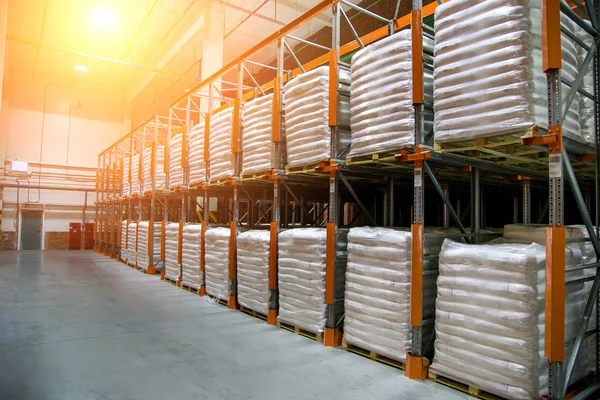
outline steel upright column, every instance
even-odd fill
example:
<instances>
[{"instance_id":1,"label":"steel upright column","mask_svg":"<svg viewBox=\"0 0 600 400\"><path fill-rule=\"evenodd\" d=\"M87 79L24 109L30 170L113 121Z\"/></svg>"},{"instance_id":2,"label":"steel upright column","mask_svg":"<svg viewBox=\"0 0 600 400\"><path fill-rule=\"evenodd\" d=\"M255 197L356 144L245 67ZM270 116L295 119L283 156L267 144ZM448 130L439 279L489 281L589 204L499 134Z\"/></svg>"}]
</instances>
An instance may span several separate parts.
<instances>
[{"instance_id":1,"label":"steel upright column","mask_svg":"<svg viewBox=\"0 0 600 400\"><path fill-rule=\"evenodd\" d=\"M525 177L522 182L523 190L523 214L522 218L523 224L531 224L531 180Z\"/></svg>"}]
</instances>

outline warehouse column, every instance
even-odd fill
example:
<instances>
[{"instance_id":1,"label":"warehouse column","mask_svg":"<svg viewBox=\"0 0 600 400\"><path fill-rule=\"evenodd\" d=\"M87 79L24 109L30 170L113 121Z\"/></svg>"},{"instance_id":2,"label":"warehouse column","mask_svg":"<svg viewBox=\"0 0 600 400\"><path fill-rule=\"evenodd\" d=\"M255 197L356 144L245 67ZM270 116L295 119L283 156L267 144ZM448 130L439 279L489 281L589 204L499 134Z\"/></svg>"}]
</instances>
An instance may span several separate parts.
<instances>
[{"instance_id":1,"label":"warehouse column","mask_svg":"<svg viewBox=\"0 0 600 400\"><path fill-rule=\"evenodd\" d=\"M523 224L531 224L531 179L525 177L522 182L523 188Z\"/></svg>"}]
</instances>

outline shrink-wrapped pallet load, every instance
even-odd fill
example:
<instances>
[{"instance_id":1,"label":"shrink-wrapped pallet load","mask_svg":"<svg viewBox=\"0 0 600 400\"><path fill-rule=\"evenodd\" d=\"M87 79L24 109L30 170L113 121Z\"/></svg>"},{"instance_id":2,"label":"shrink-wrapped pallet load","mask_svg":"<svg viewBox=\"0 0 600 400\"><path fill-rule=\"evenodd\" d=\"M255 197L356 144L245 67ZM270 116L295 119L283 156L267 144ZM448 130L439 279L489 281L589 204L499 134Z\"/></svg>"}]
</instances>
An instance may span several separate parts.
<instances>
[{"instance_id":1,"label":"shrink-wrapped pallet load","mask_svg":"<svg viewBox=\"0 0 600 400\"><path fill-rule=\"evenodd\" d=\"M204 122L200 122L191 129L188 136L188 144L189 148L188 153L188 160L189 170L188 185L197 185L206 181L206 164L204 158Z\"/></svg>"},{"instance_id":2,"label":"shrink-wrapped pallet load","mask_svg":"<svg viewBox=\"0 0 600 400\"><path fill-rule=\"evenodd\" d=\"M137 226L137 222L129 222L127 229L127 246L128 256L127 261L129 265L136 265L137 261L136 237Z\"/></svg>"},{"instance_id":3,"label":"shrink-wrapped pallet load","mask_svg":"<svg viewBox=\"0 0 600 400\"><path fill-rule=\"evenodd\" d=\"M152 236L150 239L149 225L149 221L140 221L138 227L137 266L145 271L147 270L149 266L154 266L158 270L162 269L160 265L156 265L160 258L161 234L161 223L152 223ZM150 262L149 249L148 251L149 244L149 240L152 240L152 265Z\"/></svg>"},{"instance_id":4,"label":"shrink-wrapped pallet load","mask_svg":"<svg viewBox=\"0 0 600 400\"><path fill-rule=\"evenodd\" d=\"M243 158L241 174L247 175L264 172L272 168L272 127L273 105L273 94L268 94L244 104L242 111L242 122L243 126L242 141Z\"/></svg>"},{"instance_id":5,"label":"shrink-wrapped pallet load","mask_svg":"<svg viewBox=\"0 0 600 400\"><path fill-rule=\"evenodd\" d=\"M164 171L164 163L165 161L164 156L165 148L163 145L155 146L154 157L154 164L152 161L153 152L152 147L145 148L142 154L142 193L146 193L155 190L165 190L166 175ZM154 189L152 185L152 171L153 167L155 176L154 183Z\"/></svg>"},{"instance_id":6,"label":"shrink-wrapped pallet load","mask_svg":"<svg viewBox=\"0 0 600 400\"><path fill-rule=\"evenodd\" d=\"M182 165L183 143L183 134L181 133L172 137L169 142L169 189L174 189L183 186L184 182L184 170Z\"/></svg>"},{"instance_id":7,"label":"shrink-wrapped pallet load","mask_svg":"<svg viewBox=\"0 0 600 400\"><path fill-rule=\"evenodd\" d=\"M397 151L404 146L415 145L414 128L415 124L412 91L412 50L410 29L402 31L359 50L352 58L351 77L351 92L350 103L352 136L349 157L382 152ZM423 80L425 103L433 104L433 74L425 69ZM424 112L425 122L424 129L426 133L431 131L433 122L433 113L427 107ZM433 53L433 40L424 39L424 47Z\"/></svg>"},{"instance_id":8,"label":"shrink-wrapped pallet load","mask_svg":"<svg viewBox=\"0 0 600 400\"><path fill-rule=\"evenodd\" d=\"M233 121L233 107L229 107L213 115L210 120L209 154L210 168L209 177L211 181L228 178L234 176L234 155L231 148L232 141Z\"/></svg>"},{"instance_id":9,"label":"shrink-wrapped pallet load","mask_svg":"<svg viewBox=\"0 0 600 400\"><path fill-rule=\"evenodd\" d=\"M139 154L134 154L131 159L131 190L130 195L139 195L141 191L140 172L140 158Z\"/></svg>"},{"instance_id":10,"label":"shrink-wrapped pallet load","mask_svg":"<svg viewBox=\"0 0 600 400\"><path fill-rule=\"evenodd\" d=\"M268 315L269 301L269 266L270 244L270 231L266 230L251 230L241 233L237 238L237 269L238 301L241 306L260 313L264 315Z\"/></svg>"},{"instance_id":11,"label":"shrink-wrapped pallet load","mask_svg":"<svg viewBox=\"0 0 600 400\"><path fill-rule=\"evenodd\" d=\"M438 6L435 13L434 107L435 111L435 141L446 142L508 134L521 134L535 126L548 128L547 80L542 68L541 13L539 0L454 0ZM578 67L576 43L562 33L562 76L571 82L575 80ZM563 125L563 135L578 142L585 142L580 132L579 111L579 93L564 118ZM562 28L574 33L574 24L563 15ZM562 92L567 93L569 88L563 83Z\"/></svg>"},{"instance_id":12,"label":"shrink-wrapped pallet load","mask_svg":"<svg viewBox=\"0 0 600 400\"><path fill-rule=\"evenodd\" d=\"M579 108L581 131L582 136L588 144L595 145L595 117L594 100L583 94L579 94ZM593 96L594 90L593 58L587 69L580 88ZM582 28L577 25L575 25L577 37L589 47L593 47L594 43L593 37ZM581 70L584 61L589 51L578 45L578 59ZM563 98L567 94L563 92Z\"/></svg>"},{"instance_id":13,"label":"shrink-wrapped pallet load","mask_svg":"<svg viewBox=\"0 0 600 400\"><path fill-rule=\"evenodd\" d=\"M296 228L281 232L278 237L278 249L279 253L278 268L279 308L278 322L291 325L313 333L319 333L324 330L326 317L325 288L326 242L326 228Z\"/></svg>"},{"instance_id":14,"label":"shrink-wrapped pallet load","mask_svg":"<svg viewBox=\"0 0 600 400\"><path fill-rule=\"evenodd\" d=\"M230 238L230 228L217 228L207 229L205 236L205 280L206 294L222 300L228 301L231 293L229 282L229 258L230 250L229 246Z\"/></svg>"},{"instance_id":15,"label":"shrink-wrapped pallet load","mask_svg":"<svg viewBox=\"0 0 600 400\"><path fill-rule=\"evenodd\" d=\"M288 168L301 165L314 164L331 158L331 129L329 125L329 67L324 66L314 69L296 76L284 86L284 100L287 164ZM338 107L338 124L347 129L350 123L348 97L341 95ZM346 71L340 68L339 75L340 86L347 91L350 80L350 74ZM350 143L342 143L341 150Z\"/></svg>"},{"instance_id":16,"label":"shrink-wrapped pallet load","mask_svg":"<svg viewBox=\"0 0 600 400\"><path fill-rule=\"evenodd\" d=\"M505 238L491 244L468 245L446 240L440 254L435 329L436 335L434 360L430 370L435 373L478 388L508 399L537 399L547 392L547 362L544 358L545 302L545 247L536 243L526 244L505 243ZM565 340L568 344L573 338L576 326L582 314L588 289L579 283L567 286ZM567 251L567 267L581 264L581 252L578 246L568 246ZM583 359L578 362L575 375L580 378L586 368L582 364ZM566 357L571 352L567 346Z\"/></svg>"},{"instance_id":17,"label":"shrink-wrapped pallet load","mask_svg":"<svg viewBox=\"0 0 600 400\"><path fill-rule=\"evenodd\" d=\"M177 281L181 275L181 269L178 261L179 235L179 223L170 222L166 224L165 229L165 277L173 281Z\"/></svg>"},{"instance_id":18,"label":"shrink-wrapped pallet load","mask_svg":"<svg viewBox=\"0 0 600 400\"><path fill-rule=\"evenodd\" d=\"M131 191L130 178L130 157L124 157L123 160L123 169L121 179L122 197L126 197L130 196Z\"/></svg>"},{"instance_id":19,"label":"shrink-wrapped pallet load","mask_svg":"<svg viewBox=\"0 0 600 400\"><path fill-rule=\"evenodd\" d=\"M124 219L121 223L121 228L120 249L120 258L123 262L129 258L129 251L127 247L128 241L128 236L127 238L128 230L128 221Z\"/></svg>"},{"instance_id":20,"label":"shrink-wrapped pallet load","mask_svg":"<svg viewBox=\"0 0 600 400\"><path fill-rule=\"evenodd\" d=\"M348 236L348 258L346 272L344 339L347 343L392 359L404 362L406 353L411 345L410 306L411 254L411 232L386 228L359 227L350 229ZM426 236L424 243L423 282L423 319L431 322L434 316L434 307L436 296L437 259L443 240L442 234L450 234L449 230L431 230L432 236ZM431 340L433 324L427 322L423 334L424 343Z\"/></svg>"},{"instance_id":21,"label":"shrink-wrapped pallet load","mask_svg":"<svg viewBox=\"0 0 600 400\"><path fill-rule=\"evenodd\" d=\"M201 224L186 224L183 229L182 252L182 284L195 289L198 290L202 284L201 258L201 245L200 241L201 235Z\"/></svg>"}]
</instances>

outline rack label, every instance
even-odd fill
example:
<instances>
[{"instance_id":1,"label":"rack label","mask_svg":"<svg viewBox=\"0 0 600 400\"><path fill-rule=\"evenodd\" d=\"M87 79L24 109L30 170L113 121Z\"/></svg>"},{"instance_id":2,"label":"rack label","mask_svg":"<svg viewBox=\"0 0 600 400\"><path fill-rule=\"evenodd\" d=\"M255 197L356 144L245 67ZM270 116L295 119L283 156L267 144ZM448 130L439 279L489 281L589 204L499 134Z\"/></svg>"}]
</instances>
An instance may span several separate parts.
<instances>
[{"instance_id":1,"label":"rack label","mask_svg":"<svg viewBox=\"0 0 600 400\"><path fill-rule=\"evenodd\" d=\"M414 187L422 187L422 183L423 179L422 178L422 169L420 168L416 168L414 171Z\"/></svg>"},{"instance_id":2,"label":"rack label","mask_svg":"<svg viewBox=\"0 0 600 400\"><path fill-rule=\"evenodd\" d=\"M562 155L560 154L550 154L549 157L549 177L552 178L561 178L562 176Z\"/></svg>"}]
</instances>

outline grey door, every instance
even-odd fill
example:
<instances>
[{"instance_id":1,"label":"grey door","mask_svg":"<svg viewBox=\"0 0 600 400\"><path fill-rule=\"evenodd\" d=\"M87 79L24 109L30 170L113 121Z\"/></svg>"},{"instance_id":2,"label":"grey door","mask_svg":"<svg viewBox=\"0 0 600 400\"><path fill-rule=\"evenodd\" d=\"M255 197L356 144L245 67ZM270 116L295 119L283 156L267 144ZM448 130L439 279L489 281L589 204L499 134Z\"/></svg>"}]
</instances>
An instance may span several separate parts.
<instances>
[{"instance_id":1,"label":"grey door","mask_svg":"<svg viewBox=\"0 0 600 400\"><path fill-rule=\"evenodd\" d=\"M21 225L21 250L40 250L41 246L42 211L24 210L21 213L22 218Z\"/></svg>"}]
</instances>

